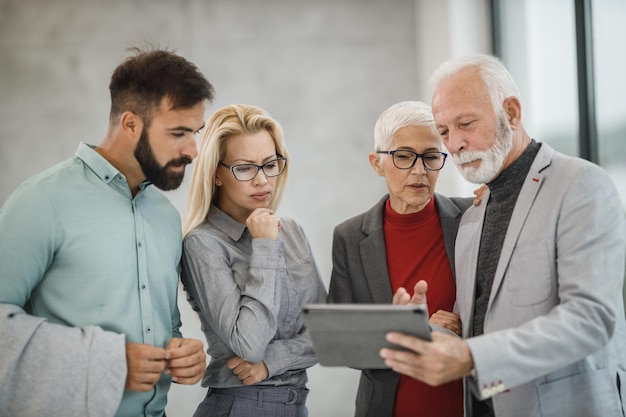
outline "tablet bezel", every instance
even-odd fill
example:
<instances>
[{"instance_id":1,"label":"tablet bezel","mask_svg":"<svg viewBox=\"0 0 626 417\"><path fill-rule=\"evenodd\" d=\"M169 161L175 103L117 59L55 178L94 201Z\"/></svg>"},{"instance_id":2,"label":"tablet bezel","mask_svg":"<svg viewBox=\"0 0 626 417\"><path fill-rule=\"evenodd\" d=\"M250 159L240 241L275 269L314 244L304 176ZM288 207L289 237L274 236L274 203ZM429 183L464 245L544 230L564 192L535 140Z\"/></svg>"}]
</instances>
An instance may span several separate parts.
<instances>
[{"instance_id":1,"label":"tablet bezel","mask_svg":"<svg viewBox=\"0 0 626 417\"><path fill-rule=\"evenodd\" d=\"M398 349L404 349L385 340L385 336L388 332L395 331L412 335L425 340L431 340L431 329L428 323L428 314L426 305L411 304L405 305L379 304L307 304L303 310L305 323L312 340L319 363L324 366L343 366L361 369L388 369L379 353L383 346Z\"/></svg>"}]
</instances>

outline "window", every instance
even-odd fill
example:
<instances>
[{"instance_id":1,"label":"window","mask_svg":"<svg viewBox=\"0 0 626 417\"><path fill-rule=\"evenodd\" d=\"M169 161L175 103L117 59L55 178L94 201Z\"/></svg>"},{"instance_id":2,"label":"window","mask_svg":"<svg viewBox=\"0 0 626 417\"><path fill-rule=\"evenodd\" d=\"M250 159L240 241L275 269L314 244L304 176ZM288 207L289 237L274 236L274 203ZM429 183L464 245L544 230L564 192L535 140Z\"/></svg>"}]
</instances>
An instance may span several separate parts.
<instances>
[{"instance_id":1,"label":"window","mask_svg":"<svg viewBox=\"0 0 626 417\"><path fill-rule=\"evenodd\" d=\"M626 96L626 54L622 53L626 40L626 1L620 0L597 0L592 2L592 25L594 56L596 118L597 120L599 164L607 170L615 182L621 197L623 206L626 207Z\"/></svg>"},{"instance_id":2,"label":"window","mask_svg":"<svg viewBox=\"0 0 626 417\"><path fill-rule=\"evenodd\" d=\"M584 157L604 167L615 181L624 207L626 206L626 100L622 97L626 91L626 55L618 52L626 39L626 1L617 0L493 0L494 53L502 58L518 83L523 106L525 126L532 137L545 142L563 153ZM589 97L582 96L585 104L590 106L590 115L579 112L579 87L583 73L578 72L577 59L583 48L577 44L577 37L582 35L581 15L590 26L591 41L587 43L587 67L591 69ZM594 134L579 134L587 123ZM597 154L587 152L587 148L597 149Z\"/></svg>"}]
</instances>

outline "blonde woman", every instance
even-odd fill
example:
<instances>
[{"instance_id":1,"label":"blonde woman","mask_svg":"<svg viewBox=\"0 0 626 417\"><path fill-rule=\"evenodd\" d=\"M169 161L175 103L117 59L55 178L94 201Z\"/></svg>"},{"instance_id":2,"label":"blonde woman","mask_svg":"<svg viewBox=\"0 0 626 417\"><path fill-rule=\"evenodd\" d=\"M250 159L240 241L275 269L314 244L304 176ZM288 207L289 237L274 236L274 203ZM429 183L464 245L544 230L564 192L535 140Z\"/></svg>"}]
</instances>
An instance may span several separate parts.
<instances>
[{"instance_id":1,"label":"blonde woman","mask_svg":"<svg viewBox=\"0 0 626 417\"><path fill-rule=\"evenodd\" d=\"M299 225L290 219L276 217L275 212L284 190L288 172L288 155L280 125L264 110L253 106L237 104L221 108L207 120L199 146L199 152L193 172L188 205L183 227L184 245L182 264L182 280L192 306L199 314L211 359L201 384L209 390L193 416L308 416L305 402L308 391L306 369L317 363L310 339L306 333L301 312L304 304L324 301L326 293L307 239Z\"/></svg>"}]
</instances>

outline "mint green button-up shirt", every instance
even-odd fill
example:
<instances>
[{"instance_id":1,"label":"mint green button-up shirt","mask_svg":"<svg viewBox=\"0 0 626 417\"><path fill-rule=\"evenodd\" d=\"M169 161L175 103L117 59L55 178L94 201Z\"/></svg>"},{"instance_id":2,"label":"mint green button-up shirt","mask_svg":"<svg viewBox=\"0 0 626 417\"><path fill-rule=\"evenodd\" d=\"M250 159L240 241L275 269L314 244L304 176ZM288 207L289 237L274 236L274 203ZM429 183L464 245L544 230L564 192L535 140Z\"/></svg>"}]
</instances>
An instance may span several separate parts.
<instances>
[{"instance_id":1,"label":"mint green button-up shirt","mask_svg":"<svg viewBox=\"0 0 626 417\"><path fill-rule=\"evenodd\" d=\"M77 327L96 325L106 330L124 334L126 341L164 347L172 337L179 337L180 317L177 307L178 271L181 252L181 233L180 216L164 195L148 183L142 184L139 193L133 198L125 177L89 145L81 144L74 157L26 181L9 198L0 210L0 302L21 306L30 314L46 318L51 322ZM162 416L171 379L164 375L151 393L125 392L116 416ZM63 346L50 346L50 349L63 349Z\"/></svg>"}]
</instances>

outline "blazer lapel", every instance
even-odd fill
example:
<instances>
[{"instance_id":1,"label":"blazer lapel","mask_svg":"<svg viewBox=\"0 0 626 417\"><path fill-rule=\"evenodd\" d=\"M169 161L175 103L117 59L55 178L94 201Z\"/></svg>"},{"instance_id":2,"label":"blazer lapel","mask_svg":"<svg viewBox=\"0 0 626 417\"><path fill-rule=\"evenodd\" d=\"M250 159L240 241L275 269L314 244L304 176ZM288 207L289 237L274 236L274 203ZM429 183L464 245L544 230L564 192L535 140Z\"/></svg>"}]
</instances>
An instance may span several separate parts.
<instances>
[{"instance_id":1,"label":"blazer lapel","mask_svg":"<svg viewBox=\"0 0 626 417\"><path fill-rule=\"evenodd\" d=\"M440 217L440 221L442 228L445 248L454 277L456 277L455 270L455 256L454 251L456 234L462 213L458 206L454 205L449 199L445 199L435 193L434 197Z\"/></svg>"},{"instance_id":2,"label":"blazer lapel","mask_svg":"<svg viewBox=\"0 0 626 417\"><path fill-rule=\"evenodd\" d=\"M367 213L363 223L363 231L366 236L359 244L360 250L360 255L365 273L365 277L371 292L371 296L375 303L391 303L393 295L387 265L386 253L383 226L384 207L389 196L386 196L375 206Z\"/></svg>"},{"instance_id":3,"label":"blazer lapel","mask_svg":"<svg viewBox=\"0 0 626 417\"><path fill-rule=\"evenodd\" d=\"M477 260L486 206L490 194L487 190L483 197L483 202L479 207L473 206L469 207L462 217L457 234L455 253L457 296L456 304L463 323L471 323L473 319L474 299L476 279ZM471 331L472 326L463 325L463 338L472 336Z\"/></svg>"},{"instance_id":4,"label":"blazer lapel","mask_svg":"<svg viewBox=\"0 0 626 417\"><path fill-rule=\"evenodd\" d=\"M543 170L549 165L555 151L543 143L530 169L516 202L506 234L497 268L495 273L494 280L491 291L487 314L500 288L519 236L528 216L544 178Z\"/></svg>"}]
</instances>

